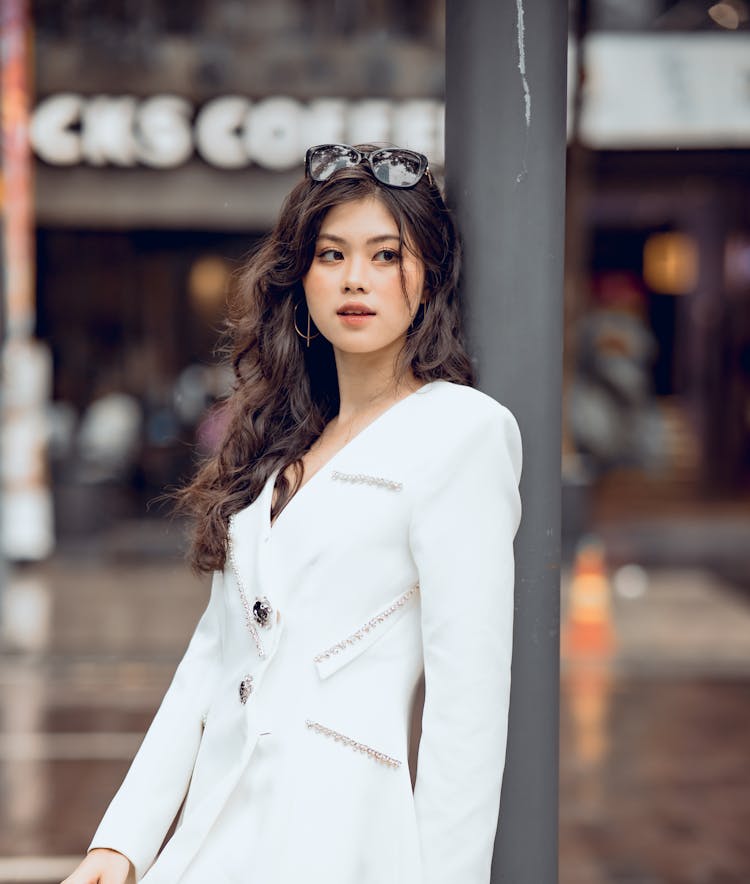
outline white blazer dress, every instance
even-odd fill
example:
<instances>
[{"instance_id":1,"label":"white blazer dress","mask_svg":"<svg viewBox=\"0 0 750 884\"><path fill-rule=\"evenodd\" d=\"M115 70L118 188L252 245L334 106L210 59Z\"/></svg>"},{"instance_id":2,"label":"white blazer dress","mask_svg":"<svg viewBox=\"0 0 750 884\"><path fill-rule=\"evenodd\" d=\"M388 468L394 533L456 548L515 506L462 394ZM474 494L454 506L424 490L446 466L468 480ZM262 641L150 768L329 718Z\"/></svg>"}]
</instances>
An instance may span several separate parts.
<instances>
[{"instance_id":1,"label":"white blazer dress","mask_svg":"<svg viewBox=\"0 0 750 884\"><path fill-rule=\"evenodd\" d=\"M520 519L521 436L510 410L474 388L436 379L396 403L353 438L301 487L271 526L270 509L275 472L254 502L231 517L226 568L212 574L210 600L130 768L88 847L109 847L128 856L143 884L488 884L505 760L511 669L514 581L513 541ZM422 723L417 746L411 716ZM159 853L174 818L177 828Z\"/></svg>"}]
</instances>

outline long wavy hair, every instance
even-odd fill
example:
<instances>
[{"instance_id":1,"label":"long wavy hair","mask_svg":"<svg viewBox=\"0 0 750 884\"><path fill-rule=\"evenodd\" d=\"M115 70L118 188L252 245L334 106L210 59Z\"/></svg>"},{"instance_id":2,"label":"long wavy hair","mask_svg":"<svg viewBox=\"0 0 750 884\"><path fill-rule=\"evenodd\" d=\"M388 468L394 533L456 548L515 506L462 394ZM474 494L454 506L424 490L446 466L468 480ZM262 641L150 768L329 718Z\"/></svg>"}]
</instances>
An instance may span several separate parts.
<instances>
[{"instance_id":1,"label":"long wavy hair","mask_svg":"<svg viewBox=\"0 0 750 884\"><path fill-rule=\"evenodd\" d=\"M317 237L325 215L335 205L375 197L391 214L398 226L401 248L409 248L423 261L425 273L425 302L418 309L396 362L396 381L411 372L424 382L441 379L464 385L475 385L475 374L465 348L457 289L460 270L460 245L454 222L432 177L425 175L413 189L396 189L379 184L366 164L338 171L325 182L302 179L285 199L276 226L250 257L229 300L220 351L235 373L232 389L221 405L227 424L216 453L204 459L190 483L172 492L176 511L189 516L192 525L187 560L197 574L225 568L229 517L254 501L275 469L281 469L276 481L277 496L271 515L274 519L299 488L303 477L302 457L339 409L339 391L333 348L321 334L307 342L295 332L295 306L304 305L303 278L312 263ZM292 464L293 484L283 473Z\"/></svg>"}]
</instances>

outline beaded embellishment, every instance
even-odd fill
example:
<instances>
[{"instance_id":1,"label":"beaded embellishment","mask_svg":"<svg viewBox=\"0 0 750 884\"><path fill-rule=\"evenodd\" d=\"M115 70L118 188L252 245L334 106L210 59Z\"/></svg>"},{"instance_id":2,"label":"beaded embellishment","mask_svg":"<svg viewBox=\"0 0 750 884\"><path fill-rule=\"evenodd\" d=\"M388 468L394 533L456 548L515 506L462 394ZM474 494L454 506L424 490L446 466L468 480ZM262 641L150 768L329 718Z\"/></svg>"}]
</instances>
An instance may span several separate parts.
<instances>
[{"instance_id":1,"label":"beaded embellishment","mask_svg":"<svg viewBox=\"0 0 750 884\"><path fill-rule=\"evenodd\" d=\"M419 584L415 584L399 597L387 608L369 620L358 629L346 638L330 647L312 659L316 664L342 652L349 646L361 640L369 633L404 605L419 588Z\"/></svg>"},{"instance_id":2,"label":"beaded embellishment","mask_svg":"<svg viewBox=\"0 0 750 884\"><path fill-rule=\"evenodd\" d=\"M365 754L374 760L393 768L397 768L401 766L400 761L367 745L357 741L341 733L331 729L319 723L306 719L306 726L310 729L318 733L332 738L336 741L349 746L354 750Z\"/></svg>"},{"instance_id":3,"label":"beaded embellishment","mask_svg":"<svg viewBox=\"0 0 750 884\"><path fill-rule=\"evenodd\" d=\"M372 485L385 488L389 490L402 491L403 483L387 479L382 477L363 474L355 474L332 471L331 478L356 484L363 484Z\"/></svg>"},{"instance_id":4,"label":"beaded embellishment","mask_svg":"<svg viewBox=\"0 0 750 884\"><path fill-rule=\"evenodd\" d=\"M265 657L265 651L254 622L255 618L253 609L248 600L244 585L237 566L234 554L234 549L231 541L229 544L229 553L230 561L235 577L240 595L241 601L245 614L245 623L256 645L260 657Z\"/></svg>"}]
</instances>

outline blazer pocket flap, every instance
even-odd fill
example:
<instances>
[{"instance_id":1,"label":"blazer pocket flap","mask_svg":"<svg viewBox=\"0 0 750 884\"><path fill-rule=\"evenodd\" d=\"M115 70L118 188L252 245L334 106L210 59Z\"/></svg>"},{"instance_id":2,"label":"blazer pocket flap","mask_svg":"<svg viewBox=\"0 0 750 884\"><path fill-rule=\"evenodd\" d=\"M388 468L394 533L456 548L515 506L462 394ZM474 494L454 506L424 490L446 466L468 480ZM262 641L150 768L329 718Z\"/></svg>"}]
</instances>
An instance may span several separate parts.
<instances>
[{"instance_id":1,"label":"blazer pocket flap","mask_svg":"<svg viewBox=\"0 0 750 884\"><path fill-rule=\"evenodd\" d=\"M315 656L313 659L320 677L326 678L357 657L386 633L409 609L413 603L419 588L419 584L415 584L406 591L402 593L381 609L357 629L341 640Z\"/></svg>"}]
</instances>

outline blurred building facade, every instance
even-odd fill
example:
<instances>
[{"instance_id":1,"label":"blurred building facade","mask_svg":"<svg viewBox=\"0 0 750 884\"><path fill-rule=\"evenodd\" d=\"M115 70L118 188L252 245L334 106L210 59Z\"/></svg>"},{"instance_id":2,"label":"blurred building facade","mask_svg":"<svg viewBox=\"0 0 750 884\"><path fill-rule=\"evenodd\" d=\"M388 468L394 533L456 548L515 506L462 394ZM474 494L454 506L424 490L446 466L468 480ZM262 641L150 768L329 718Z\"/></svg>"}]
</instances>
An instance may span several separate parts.
<instances>
[{"instance_id":1,"label":"blurred building facade","mask_svg":"<svg viewBox=\"0 0 750 884\"><path fill-rule=\"evenodd\" d=\"M442 166L444 5L440 0L357 2L282 0L68 3L39 0L32 4L35 73L31 132L35 156L37 247L37 335L51 346L53 358L52 456L59 536L87 534L120 518L143 515L145 502L190 471L200 426L229 380L212 366L226 290L243 257L274 220L283 196L300 174L305 145L327 141L387 141L421 149ZM676 504L699 498L743 499L750 491L750 106L743 84L750 75L750 39L745 4L603 0L585 5L582 29L571 35L567 404L568 464L588 485L607 489L605 510L660 496Z\"/></svg>"}]
</instances>

